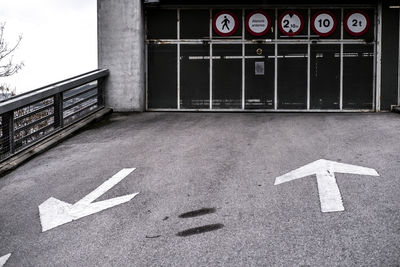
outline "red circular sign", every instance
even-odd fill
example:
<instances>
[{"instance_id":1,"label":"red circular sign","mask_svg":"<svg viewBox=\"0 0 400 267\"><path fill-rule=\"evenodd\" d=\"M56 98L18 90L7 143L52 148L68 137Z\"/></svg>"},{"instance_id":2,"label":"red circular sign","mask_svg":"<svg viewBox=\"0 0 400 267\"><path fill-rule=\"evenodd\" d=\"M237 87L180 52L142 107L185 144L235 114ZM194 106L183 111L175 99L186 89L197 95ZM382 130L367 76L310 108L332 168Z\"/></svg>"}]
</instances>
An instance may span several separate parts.
<instances>
[{"instance_id":1,"label":"red circular sign","mask_svg":"<svg viewBox=\"0 0 400 267\"><path fill-rule=\"evenodd\" d=\"M304 27L304 20L300 13L296 11L295 11L290 10L285 12L279 17L279 21L278 26L280 30L284 35L289 36L294 36L300 33Z\"/></svg>"},{"instance_id":2,"label":"red circular sign","mask_svg":"<svg viewBox=\"0 0 400 267\"><path fill-rule=\"evenodd\" d=\"M233 35L236 31L238 27L238 20L235 14L229 11L221 11L214 16L213 21L213 26L214 32L221 36L229 36Z\"/></svg>"},{"instance_id":3,"label":"red circular sign","mask_svg":"<svg viewBox=\"0 0 400 267\"><path fill-rule=\"evenodd\" d=\"M370 21L369 17L365 12L361 11L350 11L352 12L348 13L345 19L344 23L344 27L345 29L350 35L355 36L360 36L366 33L368 30L370 26Z\"/></svg>"},{"instance_id":4,"label":"red circular sign","mask_svg":"<svg viewBox=\"0 0 400 267\"><path fill-rule=\"evenodd\" d=\"M255 36L261 36L266 34L270 29L272 25L271 24L271 20L268 14L263 11L259 10L258 11L254 11L249 14L246 18L246 28L248 32Z\"/></svg>"},{"instance_id":5,"label":"red circular sign","mask_svg":"<svg viewBox=\"0 0 400 267\"><path fill-rule=\"evenodd\" d=\"M323 10L325 11L322 11L318 12L312 17L311 24L312 28L314 32L320 36L324 36L323 37L331 35L336 29L337 27L337 21L336 17L332 12Z\"/></svg>"}]
</instances>

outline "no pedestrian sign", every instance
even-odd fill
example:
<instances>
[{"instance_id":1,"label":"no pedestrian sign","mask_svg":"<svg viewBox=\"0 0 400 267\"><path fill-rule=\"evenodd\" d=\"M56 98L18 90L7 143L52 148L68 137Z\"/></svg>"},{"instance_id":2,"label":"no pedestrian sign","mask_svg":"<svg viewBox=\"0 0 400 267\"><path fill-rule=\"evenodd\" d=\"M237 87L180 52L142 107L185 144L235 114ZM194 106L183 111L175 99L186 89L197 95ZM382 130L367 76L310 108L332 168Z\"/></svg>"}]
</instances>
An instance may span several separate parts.
<instances>
[{"instance_id":1,"label":"no pedestrian sign","mask_svg":"<svg viewBox=\"0 0 400 267\"><path fill-rule=\"evenodd\" d=\"M335 30L337 26L337 20L334 14L329 11L320 11L313 16L312 21L312 28L314 32L320 36L328 36L332 34Z\"/></svg>"},{"instance_id":2,"label":"no pedestrian sign","mask_svg":"<svg viewBox=\"0 0 400 267\"><path fill-rule=\"evenodd\" d=\"M278 25L280 30L284 35L289 36L294 36L300 33L302 30L304 26L304 20L302 16L296 11L289 11L285 12L280 16Z\"/></svg>"},{"instance_id":3,"label":"no pedestrian sign","mask_svg":"<svg viewBox=\"0 0 400 267\"><path fill-rule=\"evenodd\" d=\"M367 14L361 11L354 11L349 13L346 17L344 25L346 30L350 35L355 36L360 36L366 33L370 27L370 23L369 18Z\"/></svg>"},{"instance_id":4,"label":"no pedestrian sign","mask_svg":"<svg viewBox=\"0 0 400 267\"><path fill-rule=\"evenodd\" d=\"M261 11L254 11L247 16L246 21L246 28L249 33L255 36L260 36L264 35L268 32L271 27L271 20L270 18L265 12Z\"/></svg>"},{"instance_id":5,"label":"no pedestrian sign","mask_svg":"<svg viewBox=\"0 0 400 267\"><path fill-rule=\"evenodd\" d=\"M213 19L213 28L216 34L220 35L221 36L229 36L233 35L236 31L238 27L238 20L236 16L236 15L231 12L227 11L223 11L216 14Z\"/></svg>"}]
</instances>

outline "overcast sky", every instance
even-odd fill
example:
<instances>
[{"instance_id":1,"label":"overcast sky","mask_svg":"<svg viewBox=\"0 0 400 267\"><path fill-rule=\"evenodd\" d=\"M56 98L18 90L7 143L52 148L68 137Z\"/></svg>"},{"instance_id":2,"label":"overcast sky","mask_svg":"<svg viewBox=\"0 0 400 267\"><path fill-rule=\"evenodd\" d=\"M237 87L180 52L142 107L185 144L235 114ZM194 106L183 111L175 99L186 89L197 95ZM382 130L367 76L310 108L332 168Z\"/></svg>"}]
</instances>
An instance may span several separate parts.
<instances>
[{"instance_id":1,"label":"overcast sky","mask_svg":"<svg viewBox=\"0 0 400 267\"><path fill-rule=\"evenodd\" d=\"M0 22L6 22L5 37L10 45L14 44L20 34L24 37L14 57L15 62L23 61L25 66L19 73L5 79L0 77L0 83L5 83L16 89L18 93L27 91L79 74L92 70L97 68L97 19L96 0L0 0Z\"/></svg>"}]
</instances>

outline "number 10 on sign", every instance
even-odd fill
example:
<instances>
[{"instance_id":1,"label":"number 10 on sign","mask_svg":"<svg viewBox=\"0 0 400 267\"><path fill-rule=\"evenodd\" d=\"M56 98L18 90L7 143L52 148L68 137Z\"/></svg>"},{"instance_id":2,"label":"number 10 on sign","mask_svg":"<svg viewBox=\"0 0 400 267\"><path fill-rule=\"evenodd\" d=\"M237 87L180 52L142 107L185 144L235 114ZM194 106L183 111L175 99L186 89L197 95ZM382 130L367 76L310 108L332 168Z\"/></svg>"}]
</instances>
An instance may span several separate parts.
<instances>
[{"instance_id":1,"label":"number 10 on sign","mask_svg":"<svg viewBox=\"0 0 400 267\"><path fill-rule=\"evenodd\" d=\"M312 28L313 30L317 35L325 37L325 36L329 36L336 30L337 24L337 20L335 15L329 11L320 11L313 16L311 22L312 20Z\"/></svg>"}]
</instances>

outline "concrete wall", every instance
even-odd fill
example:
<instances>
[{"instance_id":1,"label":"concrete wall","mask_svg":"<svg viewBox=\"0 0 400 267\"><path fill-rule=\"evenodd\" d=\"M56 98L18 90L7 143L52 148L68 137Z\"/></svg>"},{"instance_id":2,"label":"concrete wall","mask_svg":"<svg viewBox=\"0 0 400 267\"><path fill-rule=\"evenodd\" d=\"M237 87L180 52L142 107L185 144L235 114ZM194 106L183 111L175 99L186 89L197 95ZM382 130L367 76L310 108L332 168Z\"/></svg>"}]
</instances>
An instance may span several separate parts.
<instances>
[{"instance_id":1,"label":"concrete wall","mask_svg":"<svg viewBox=\"0 0 400 267\"><path fill-rule=\"evenodd\" d=\"M141 0L98 0L98 56L99 68L105 68L110 69L110 76L106 84L106 106L111 107L116 111L122 112L137 111L143 111L145 106L144 63L144 18Z\"/></svg>"}]
</instances>

